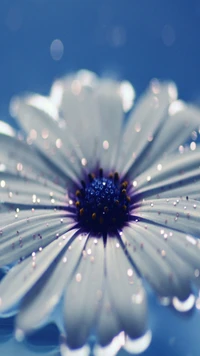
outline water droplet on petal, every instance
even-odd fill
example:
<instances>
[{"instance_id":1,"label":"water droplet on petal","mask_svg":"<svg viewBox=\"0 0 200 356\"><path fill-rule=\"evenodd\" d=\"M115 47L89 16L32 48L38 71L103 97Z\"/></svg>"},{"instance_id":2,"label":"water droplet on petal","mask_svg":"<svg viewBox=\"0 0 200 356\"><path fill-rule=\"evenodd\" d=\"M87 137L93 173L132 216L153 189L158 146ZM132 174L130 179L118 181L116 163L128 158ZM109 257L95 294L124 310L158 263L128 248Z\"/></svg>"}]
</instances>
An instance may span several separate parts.
<instances>
[{"instance_id":1,"label":"water droplet on petal","mask_svg":"<svg viewBox=\"0 0 200 356\"><path fill-rule=\"evenodd\" d=\"M186 312L192 309L195 303L195 296L192 294L184 301L179 300L177 297L175 297L172 299L172 303L174 307L177 311L184 312Z\"/></svg>"},{"instance_id":2,"label":"water droplet on petal","mask_svg":"<svg viewBox=\"0 0 200 356\"><path fill-rule=\"evenodd\" d=\"M129 337L126 338L126 342L124 348L127 351L133 354L136 354L144 352L147 349L151 342L152 336L152 334L150 330L148 330L143 336L139 338L134 340L129 338Z\"/></svg>"}]
</instances>

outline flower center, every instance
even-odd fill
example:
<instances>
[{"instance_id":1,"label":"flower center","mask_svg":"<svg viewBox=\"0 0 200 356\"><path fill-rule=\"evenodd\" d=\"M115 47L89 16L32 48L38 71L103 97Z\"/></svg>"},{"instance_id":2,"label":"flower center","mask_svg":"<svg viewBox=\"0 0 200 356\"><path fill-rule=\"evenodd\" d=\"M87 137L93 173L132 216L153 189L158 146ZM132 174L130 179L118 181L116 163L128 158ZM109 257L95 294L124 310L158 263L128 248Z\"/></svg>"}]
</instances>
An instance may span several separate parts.
<instances>
[{"instance_id":1,"label":"flower center","mask_svg":"<svg viewBox=\"0 0 200 356\"><path fill-rule=\"evenodd\" d=\"M78 220L83 227L98 232L106 232L121 228L128 219L129 213L130 198L127 194L128 185L127 181L120 182L118 173L111 174L107 177L103 177L103 170L99 169L99 177L95 177L94 174L89 174L88 178L88 182L82 181L82 189L76 191L76 196L77 198L76 203Z\"/></svg>"}]
</instances>

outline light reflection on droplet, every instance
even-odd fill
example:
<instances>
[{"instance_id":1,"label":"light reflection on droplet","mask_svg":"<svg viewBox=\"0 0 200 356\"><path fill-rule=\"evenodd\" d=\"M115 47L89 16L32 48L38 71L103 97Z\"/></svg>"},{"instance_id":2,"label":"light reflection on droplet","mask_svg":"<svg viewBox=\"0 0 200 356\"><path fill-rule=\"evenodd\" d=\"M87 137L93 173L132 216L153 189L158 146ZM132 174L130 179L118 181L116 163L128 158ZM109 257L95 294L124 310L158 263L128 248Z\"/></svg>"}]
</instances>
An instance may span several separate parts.
<instances>
[{"instance_id":1,"label":"light reflection on droplet","mask_svg":"<svg viewBox=\"0 0 200 356\"><path fill-rule=\"evenodd\" d=\"M184 301L179 300L177 297L175 297L172 299L172 303L174 307L177 311L184 312L186 312L192 309L195 303L195 296L192 294Z\"/></svg>"},{"instance_id":2,"label":"light reflection on droplet","mask_svg":"<svg viewBox=\"0 0 200 356\"><path fill-rule=\"evenodd\" d=\"M184 146L182 144L181 146L180 144L179 149L180 154L183 154L185 149L184 150Z\"/></svg>"},{"instance_id":3,"label":"light reflection on droplet","mask_svg":"<svg viewBox=\"0 0 200 356\"><path fill-rule=\"evenodd\" d=\"M98 81L98 78L96 74L95 73L88 70L83 69L83 70L78 71L77 76L76 76L78 80L81 84L82 86L95 87Z\"/></svg>"},{"instance_id":4,"label":"light reflection on droplet","mask_svg":"<svg viewBox=\"0 0 200 356\"><path fill-rule=\"evenodd\" d=\"M15 133L12 127L8 124L2 121L0 121L0 133L4 133L2 134L9 136L14 136L15 134Z\"/></svg>"},{"instance_id":5,"label":"light reflection on droplet","mask_svg":"<svg viewBox=\"0 0 200 356\"><path fill-rule=\"evenodd\" d=\"M25 336L23 330L22 330L18 328L17 328L15 332L15 338L18 342L22 342L23 341Z\"/></svg>"},{"instance_id":6,"label":"light reflection on droplet","mask_svg":"<svg viewBox=\"0 0 200 356\"><path fill-rule=\"evenodd\" d=\"M59 150L62 146L62 141L59 137L56 141L56 146Z\"/></svg>"},{"instance_id":7,"label":"light reflection on droplet","mask_svg":"<svg viewBox=\"0 0 200 356\"><path fill-rule=\"evenodd\" d=\"M103 148L106 150L110 149L109 148L109 143L106 139L104 142L103 140Z\"/></svg>"},{"instance_id":8,"label":"light reflection on droplet","mask_svg":"<svg viewBox=\"0 0 200 356\"><path fill-rule=\"evenodd\" d=\"M53 59L53 60L58 61L62 58L64 50L64 46L61 40L60 39L57 39L53 40L50 46L50 52Z\"/></svg>"},{"instance_id":9,"label":"light reflection on droplet","mask_svg":"<svg viewBox=\"0 0 200 356\"><path fill-rule=\"evenodd\" d=\"M82 275L79 273L77 273L76 276L76 280L77 282L81 282L82 278Z\"/></svg>"},{"instance_id":10,"label":"light reflection on droplet","mask_svg":"<svg viewBox=\"0 0 200 356\"><path fill-rule=\"evenodd\" d=\"M122 102L123 108L125 112L129 111L132 107L134 102L135 96L135 91L131 83L127 81L123 81L120 85L120 95L122 99Z\"/></svg>"},{"instance_id":11,"label":"light reflection on droplet","mask_svg":"<svg viewBox=\"0 0 200 356\"><path fill-rule=\"evenodd\" d=\"M3 189L4 188L6 184L7 183L3 180L1 180L0 185Z\"/></svg>"},{"instance_id":12,"label":"light reflection on droplet","mask_svg":"<svg viewBox=\"0 0 200 356\"><path fill-rule=\"evenodd\" d=\"M171 300L170 299L169 297L160 297L159 300L161 305L166 306L170 305Z\"/></svg>"},{"instance_id":13,"label":"light reflection on droplet","mask_svg":"<svg viewBox=\"0 0 200 356\"><path fill-rule=\"evenodd\" d=\"M63 85L61 80L58 80L54 82L51 89L50 96L51 100L54 104L56 107L60 107L62 101L63 95Z\"/></svg>"},{"instance_id":14,"label":"light reflection on droplet","mask_svg":"<svg viewBox=\"0 0 200 356\"><path fill-rule=\"evenodd\" d=\"M200 310L200 299L199 296L196 300L196 301L195 305L198 310Z\"/></svg>"},{"instance_id":15,"label":"light reflection on droplet","mask_svg":"<svg viewBox=\"0 0 200 356\"><path fill-rule=\"evenodd\" d=\"M0 172L4 172L6 169L6 168L5 164L1 163L0 164Z\"/></svg>"},{"instance_id":16,"label":"light reflection on droplet","mask_svg":"<svg viewBox=\"0 0 200 356\"><path fill-rule=\"evenodd\" d=\"M158 164L157 166L157 170L160 171L162 170L162 164Z\"/></svg>"},{"instance_id":17,"label":"light reflection on droplet","mask_svg":"<svg viewBox=\"0 0 200 356\"><path fill-rule=\"evenodd\" d=\"M95 346L94 351L94 355L97 356L115 356L121 348L125 343L125 336L124 332L120 332L117 336L114 337L110 344L104 347L102 347L98 345Z\"/></svg>"},{"instance_id":18,"label":"light reflection on droplet","mask_svg":"<svg viewBox=\"0 0 200 356\"><path fill-rule=\"evenodd\" d=\"M82 158L81 160L81 164L84 166L88 165L87 164L87 162L86 158Z\"/></svg>"},{"instance_id":19,"label":"light reflection on droplet","mask_svg":"<svg viewBox=\"0 0 200 356\"><path fill-rule=\"evenodd\" d=\"M133 354L136 354L144 352L149 346L151 342L152 338L152 334L150 330L148 330L143 336L139 338L134 340L129 338L129 337L126 338L126 342L124 348L127 351Z\"/></svg>"},{"instance_id":20,"label":"light reflection on droplet","mask_svg":"<svg viewBox=\"0 0 200 356\"><path fill-rule=\"evenodd\" d=\"M141 126L140 123L137 123L135 126L135 130L138 134L141 130Z\"/></svg>"},{"instance_id":21,"label":"light reflection on droplet","mask_svg":"<svg viewBox=\"0 0 200 356\"><path fill-rule=\"evenodd\" d=\"M133 186L136 187L137 185L137 181L133 181Z\"/></svg>"},{"instance_id":22,"label":"light reflection on droplet","mask_svg":"<svg viewBox=\"0 0 200 356\"><path fill-rule=\"evenodd\" d=\"M179 100L176 100L172 102L169 107L168 112L170 116L172 116L179 112L184 110L186 107L186 106L183 101Z\"/></svg>"},{"instance_id":23,"label":"light reflection on droplet","mask_svg":"<svg viewBox=\"0 0 200 356\"><path fill-rule=\"evenodd\" d=\"M17 171L19 171L19 172L23 170L23 166L22 163L18 163L16 169L17 167Z\"/></svg>"},{"instance_id":24,"label":"light reflection on droplet","mask_svg":"<svg viewBox=\"0 0 200 356\"><path fill-rule=\"evenodd\" d=\"M128 277L134 276L133 275L133 270L131 268L127 270L127 273Z\"/></svg>"},{"instance_id":25,"label":"light reflection on droplet","mask_svg":"<svg viewBox=\"0 0 200 356\"><path fill-rule=\"evenodd\" d=\"M42 137L43 139L47 139L49 135L49 133L48 128L47 130L46 128L42 130Z\"/></svg>"},{"instance_id":26,"label":"light reflection on droplet","mask_svg":"<svg viewBox=\"0 0 200 356\"><path fill-rule=\"evenodd\" d=\"M192 151L196 150L196 143L194 141L190 143L190 148Z\"/></svg>"}]
</instances>

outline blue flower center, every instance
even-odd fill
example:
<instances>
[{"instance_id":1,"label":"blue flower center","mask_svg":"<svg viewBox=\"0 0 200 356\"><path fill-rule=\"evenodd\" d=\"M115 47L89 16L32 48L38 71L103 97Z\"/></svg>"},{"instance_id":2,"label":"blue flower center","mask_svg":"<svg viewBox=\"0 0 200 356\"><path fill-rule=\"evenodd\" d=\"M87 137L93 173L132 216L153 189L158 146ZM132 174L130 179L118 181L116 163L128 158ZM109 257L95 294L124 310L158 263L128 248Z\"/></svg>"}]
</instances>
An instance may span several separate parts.
<instances>
[{"instance_id":1,"label":"blue flower center","mask_svg":"<svg viewBox=\"0 0 200 356\"><path fill-rule=\"evenodd\" d=\"M113 231L121 228L128 219L129 213L130 197L127 195L128 185L127 181L120 182L118 173L111 174L107 177L104 177L102 169L100 169L98 178L91 174L88 177L88 182L82 181L82 189L76 191L76 195L77 199L76 202L78 221L80 222L81 226L90 230L98 232L104 232Z\"/></svg>"}]
</instances>

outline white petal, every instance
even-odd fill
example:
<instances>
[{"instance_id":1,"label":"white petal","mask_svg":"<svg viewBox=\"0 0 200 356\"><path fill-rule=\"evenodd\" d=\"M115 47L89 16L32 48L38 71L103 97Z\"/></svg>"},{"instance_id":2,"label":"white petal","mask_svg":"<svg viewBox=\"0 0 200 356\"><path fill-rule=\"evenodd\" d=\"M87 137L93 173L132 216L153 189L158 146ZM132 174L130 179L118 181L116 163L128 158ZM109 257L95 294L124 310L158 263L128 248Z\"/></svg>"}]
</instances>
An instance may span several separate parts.
<instances>
[{"instance_id":1,"label":"white petal","mask_svg":"<svg viewBox=\"0 0 200 356\"><path fill-rule=\"evenodd\" d=\"M87 235L81 235L72 242L69 239L68 245L71 242L70 246L67 250L59 259L57 263L58 264L54 263L47 273L42 276L39 284L36 284L30 292L25 298L20 308L16 323L17 323L17 327L24 331L25 333L40 327L47 321L50 314L58 303L65 289L65 288L72 276L79 260L81 256L87 237Z\"/></svg>"},{"instance_id":2,"label":"white petal","mask_svg":"<svg viewBox=\"0 0 200 356\"><path fill-rule=\"evenodd\" d=\"M98 107L96 98L95 97L95 92L96 86L90 85L78 74L74 75L68 76L62 80L55 82L52 88L51 98L54 100L59 89L60 99L59 107L63 115L64 119L81 148L83 155L82 164L90 170L96 166L98 150L98 138L100 131L100 120Z\"/></svg>"},{"instance_id":3,"label":"white petal","mask_svg":"<svg viewBox=\"0 0 200 356\"><path fill-rule=\"evenodd\" d=\"M98 345L96 345L94 352L94 356L113 356L117 355L118 352L125 343L125 337L124 332L122 332L115 336L110 344L105 347L102 347Z\"/></svg>"},{"instance_id":4,"label":"white petal","mask_svg":"<svg viewBox=\"0 0 200 356\"><path fill-rule=\"evenodd\" d=\"M53 106L50 100L44 97L38 95L34 95L23 99L18 99L18 107L17 116L20 123L28 135L28 137L31 137L33 131L35 133L34 138L34 143L44 157L54 165L55 169L59 170L60 174L66 177L70 177L74 181L80 182L78 181L77 176L79 177L82 169L81 164L82 154L79 149L77 144L71 134L69 128L64 121L58 119L58 114L56 106L55 108L56 114L52 115L52 112L47 111L48 105Z\"/></svg>"},{"instance_id":5,"label":"white petal","mask_svg":"<svg viewBox=\"0 0 200 356\"><path fill-rule=\"evenodd\" d=\"M0 202L4 204L4 206L8 206L11 211L22 206L27 209L33 208L37 209L48 208L61 207L65 207L69 206L69 198L67 189L62 188L57 185L42 178L32 179L25 175L19 175L7 173L8 172L4 173L0 173Z\"/></svg>"},{"instance_id":6,"label":"white petal","mask_svg":"<svg viewBox=\"0 0 200 356\"><path fill-rule=\"evenodd\" d=\"M132 354L136 354L143 353L149 346L151 342L152 336L151 331L149 330L140 338L135 340L131 340L131 339L127 337L126 342L124 348L127 351Z\"/></svg>"},{"instance_id":7,"label":"white petal","mask_svg":"<svg viewBox=\"0 0 200 356\"><path fill-rule=\"evenodd\" d=\"M14 130L10 125L3 121L0 121L0 133L6 135L10 136L14 136L15 135L15 131Z\"/></svg>"},{"instance_id":8,"label":"white petal","mask_svg":"<svg viewBox=\"0 0 200 356\"><path fill-rule=\"evenodd\" d=\"M190 280L192 275L191 270L187 264L180 258L166 242L161 234L159 229L157 229L157 233L153 232L150 224L145 224L141 223L133 223L128 227L125 228L121 237L125 247L133 262L143 277L145 277L152 286L158 295L166 297L175 295L184 300L188 297L191 291Z\"/></svg>"},{"instance_id":9,"label":"white petal","mask_svg":"<svg viewBox=\"0 0 200 356\"><path fill-rule=\"evenodd\" d=\"M83 153L87 160L87 164L90 170L96 168L97 163L107 170L111 170L117 155L117 148L122 126L123 118L122 99L120 93L120 84L110 79L105 79L99 80L90 73L82 72L78 72L76 76L69 76L64 80L54 85L53 92L60 90L61 95L60 106L66 121L80 145Z\"/></svg>"},{"instance_id":10,"label":"white petal","mask_svg":"<svg viewBox=\"0 0 200 356\"><path fill-rule=\"evenodd\" d=\"M96 332L98 336L98 343L103 347L103 351L108 344L112 343L113 338L120 333L121 329L121 324L118 316L115 309L111 307L112 303L112 301L109 295L108 290L108 282L106 278L105 283L103 290L103 294L101 303L101 307L98 314L98 318L96 324ZM110 349L110 344L108 347L109 351Z\"/></svg>"},{"instance_id":11,"label":"white petal","mask_svg":"<svg viewBox=\"0 0 200 356\"><path fill-rule=\"evenodd\" d=\"M183 109L169 116L162 126L152 143L143 157L139 160L139 166L137 166L137 172L141 172L145 169L151 165L161 157L165 155L169 154L177 150L180 145L185 143L186 139L191 135L192 131L198 127L200 123L200 111L196 108L192 106L185 106Z\"/></svg>"},{"instance_id":12,"label":"white petal","mask_svg":"<svg viewBox=\"0 0 200 356\"><path fill-rule=\"evenodd\" d=\"M67 341L63 336L60 348L61 356L88 356L90 351L90 347L88 345L84 345L84 346L78 349L73 350L69 348L68 347L66 343Z\"/></svg>"},{"instance_id":13,"label":"white petal","mask_svg":"<svg viewBox=\"0 0 200 356\"><path fill-rule=\"evenodd\" d=\"M102 238L98 238L98 241L89 236L82 258L70 282L67 287L64 303L64 319L67 336L67 343L70 348L80 348L85 344L93 326L98 309L102 292L102 288L104 272L104 247Z\"/></svg>"},{"instance_id":14,"label":"white petal","mask_svg":"<svg viewBox=\"0 0 200 356\"><path fill-rule=\"evenodd\" d=\"M188 300L182 301L180 300L176 297L173 298L172 303L175 309L180 312L185 312L189 311L194 307L196 299L194 295L192 294L190 294L188 298L186 299Z\"/></svg>"},{"instance_id":15,"label":"white petal","mask_svg":"<svg viewBox=\"0 0 200 356\"><path fill-rule=\"evenodd\" d=\"M73 230L66 233L66 239L63 239L62 236L50 244L40 251L33 253L31 257L29 257L19 264L12 268L8 274L3 279L0 284L0 313L9 312L13 306L17 304L47 270L51 265L52 263L59 255L67 245L70 239L73 239L73 235L77 232Z\"/></svg>"},{"instance_id":16,"label":"white petal","mask_svg":"<svg viewBox=\"0 0 200 356\"><path fill-rule=\"evenodd\" d=\"M176 89L173 83L158 83L156 92L155 90L155 86L153 83L136 106L132 113L126 126L123 138L118 165L118 170L124 174L128 171L133 164L135 160L141 156L143 152L146 148L151 142L160 127L163 123L169 105L176 97ZM124 166L124 159L126 163Z\"/></svg>"},{"instance_id":17,"label":"white petal","mask_svg":"<svg viewBox=\"0 0 200 356\"><path fill-rule=\"evenodd\" d=\"M120 147L120 139L124 117L122 103L122 99L120 95L120 84L111 80L101 80L101 83L96 92L96 96L98 104L98 108L100 113L100 128L101 132L100 137L101 142L100 143L100 163L103 168L109 172L110 171L116 168L116 160L119 153L118 151Z\"/></svg>"},{"instance_id":18,"label":"white petal","mask_svg":"<svg viewBox=\"0 0 200 356\"><path fill-rule=\"evenodd\" d=\"M158 161L149 169L140 175L134 180L137 181L137 186L132 188L132 194L138 195L144 198L150 196L154 196L158 195L160 198L166 197L191 196L191 194L197 198L199 196L200 174L199 168L200 156L200 150L198 149L193 152L187 152L183 154L170 155L166 158Z\"/></svg>"},{"instance_id":19,"label":"white petal","mask_svg":"<svg viewBox=\"0 0 200 356\"><path fill-rule=\"evenodd\" d=\"M163 250L164 255L164 259L166 255L166 248L169 249L169 248L174 252L175 252L179 259L181 259L190 266L192 274L190 278L197 282L199 281L200 273L200 251L199 240L192 237L181 232L175 231L166 227L161 227L156 225L150 224L145 224L140 221L140 226L149 231L155 237L155 243L159 249L159 253L160 251L161 255ZM162 240L165 244L164 249L162 249ZM148 240L147 236L145 240ZM135 230L135 224L134 227ZM174 255L174 253L171 254ZM160 244L161 241L161 246ZM175 259L176 261L176 256ZM180 267L179 270L180 272Z\"/></svg>"},{"instance_id":20,"label":"white petal","mask_svg":"<svg viewBox=\"0 0 200 356\"><path fill-rule=\"evenodd\" d=\"M62 234L69 230L73 226L75 225L74 220L70 215L69 217L65 211L55 212L51 210L38 210L37 212L24 210L18 213L4 214L1 215L5 225L1 226L1 238L0 261L0 266L15 262L19 259L27 256L39 249L44 247L56 239Z\"/></svg>"},{"instance_id":21,"label":"white petal","mask_svg":"<svg viewBox=\"0 0 200 356\"><path fill-rule=\"evenodd\" d=\"M181 199L171 198L169 199L143 200L139 205L141 206L135 206L132 213L136 218L166 227L199 237L200 235L200 213L199 215L200 207L200 203L197 201L189 199L189 200L183 198Z\"/></svg>"},{"instance_id":22,"label":"white petal","mask_svg":"<svg viewBox=\"0 0 200 356\"><path fill-rule=\"evenodd\" d=\"M7 136L0 133L0 172L6 172L14 175L15 174L22 176L26 176L36 180L42 178L48 182L48 184L58 184L65 188L66 185L66 179L59 175L54 166L48 164L38 152L32 144L33 139L28 139L28 143L20 138ZM32 132L32 136L35 137L36 133Z\"/></svg>"},{"instance_id":23,"label":"white petal","mask_svg":"<svg viewBox=\"0 0 200 356\"><path fill-rule=\"evenodd\" d=\"M117 238L112 236L107 239L106 250L106 266L108 286L111 302L111 306L116 312L120 322L121 328L124 332L132 338L137 338L144 334L146 327L146 296L140 280L134 268L129 261Z\"/></svg>"}]
</instances>

